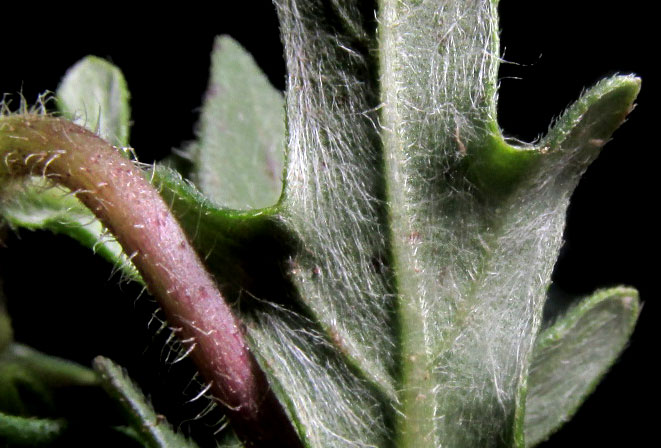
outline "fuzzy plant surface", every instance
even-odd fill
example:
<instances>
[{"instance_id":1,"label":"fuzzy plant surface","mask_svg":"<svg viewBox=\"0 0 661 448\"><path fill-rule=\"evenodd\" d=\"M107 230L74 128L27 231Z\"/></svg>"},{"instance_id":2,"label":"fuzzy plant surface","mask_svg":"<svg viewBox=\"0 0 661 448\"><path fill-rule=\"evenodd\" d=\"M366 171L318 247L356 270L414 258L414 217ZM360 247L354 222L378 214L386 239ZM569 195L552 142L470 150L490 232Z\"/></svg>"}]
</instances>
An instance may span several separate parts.
<instances>
[{"instance_id":1,"label":"fuzzy plant surface","mask_svg":"<svg viewBox=\"0 0 661 448\"><path fill-rule=\"evenodd\" d=\"M358 1L276 0L288 73L285 95L273 88L247 52L229 37L218 37L212 55L211 76L194 142L184 152L152 167L139 164L129 143L129 93L120 69L96 57L85 58L66 73L55 95L55 113L43 99L35 108L3 106L0 122L0 216L11 228L46 229L71 236L111 262L129 280L144 284L165 312L162 330L179 339L175 362L190 355L201 373L199 396L225 408L230 425L217 435L217 446L386 447L530 447L546 439L574 414L627 344L640 310L637 292L626 286L600 290L564 311L543 320L552 271L561 246L567 206L580 177L631 110L641 84L635 76L613 76L590 88L554 122L546 136L531 144L513 143L502 134L496 118L499 57L497 0L382 0L367 6ZM196 447L196 441L177 434L151 406L122 368L106 358L95 359L94 371L14 343L8 315L0 313L0 441L12 445L42 445L70 440L75 429L64 416L56 417L58 389L72 386L104 389L123 411L123 422L111 428L116 437L141 447Z\"/></svg>"}]
</instances>

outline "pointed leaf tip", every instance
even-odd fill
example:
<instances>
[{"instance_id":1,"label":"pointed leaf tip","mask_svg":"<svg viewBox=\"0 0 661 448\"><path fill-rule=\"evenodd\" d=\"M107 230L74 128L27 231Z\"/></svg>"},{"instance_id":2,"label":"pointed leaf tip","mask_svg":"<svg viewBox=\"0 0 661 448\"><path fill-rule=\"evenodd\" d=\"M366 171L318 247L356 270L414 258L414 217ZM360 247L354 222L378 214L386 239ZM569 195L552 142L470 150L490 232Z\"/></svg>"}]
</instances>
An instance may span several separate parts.
<instances>
[{"instance_id":1,"label":"pointed leaf tip","mask_svg":"<svg viewBox=\"0 0 661 448\"><path fill-rule=\"evenodd\" d=\"M146 446L153 448L197 448L197 445L180 434L175 432L169 424L162 416L156 413L147 399L140 390L133 382L124 369L109 359L100 356L94 359L94 369L99 373L103 387L109 395L117 401L124 411L132 428L138 433L140 438L144 441Z\"/></svg>"},{"instance_id":2,"label":"pointed leaf tip","mask_svg":"<svg viewBox=\"0 0 661 448\"><path fill-rule=\"evenodd\" d=\"M527 447L533 446L546 439L572 417L582 403L593 391L602 377L612 365L625 347L633 331L639 312L638 292L631 288L620 287L599 291L583 300L538 336L529 372L523 431Z\"/></svg>"}]
</instances>

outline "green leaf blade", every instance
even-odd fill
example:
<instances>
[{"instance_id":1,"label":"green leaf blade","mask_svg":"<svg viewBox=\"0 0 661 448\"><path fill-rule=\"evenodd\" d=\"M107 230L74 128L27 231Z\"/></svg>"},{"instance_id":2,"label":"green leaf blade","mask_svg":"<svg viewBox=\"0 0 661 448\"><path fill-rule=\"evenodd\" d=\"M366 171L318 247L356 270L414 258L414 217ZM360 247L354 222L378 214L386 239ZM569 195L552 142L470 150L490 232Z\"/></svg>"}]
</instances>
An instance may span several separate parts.
<instances>
[{"instance_id":1,"label":"green leaf blade","mask_svg":"<svg viewBox=\"0 0 661 448\"><path fill-rule=\"evenodd\" d=\"M132 427L136 430L147 445L152 448L194 448L198 445L174 431L164 417L159 415L155 412L142 393L122 368L107 358L97 357L94 361L94 368L99 373L103 387L111 397L115 398L124 410Z\"/></svg>"},{"instance_id":2,"label":"green leaf blade","mask_svg":"<svg viewBox=\"0 0 661 448\"><path fill-rule=\"evenodd\" d=\"M356 2L324 4L318 1L282 1L277 3L285 47L288 72L287 107L288 147L284 197L280 207L282 219L300 242L300 250L292 256L288 274L299 292L300 299L321 324L328 336L353 364L393 399L396 342L393 333L392 309L394 298L386 268L388 253L384 223L382 158L377 124L378 89L375 69L369 50L374 42L373 32L366 28Z\"/></svg>"},{"instance_id":3,"label":"green leaf blade","mask_svg":"<svg viewBox=\"0 0 661 448\"><path fill-rule=\"evenodd\" d=\"M66 189L52 186L47 180L34 176L16 183L4 183L0 192L0 216L13 228L26 228L32 230L47 230L69 236L94 251L113 264L129 279L141 281L140 277L117 242L107 234L106 230L88 209L84 206ZM68 70L57 91L57 105L62 114L98 133L102 137L118 147L127 146L130 122L129 95L124 78L120 70L108 62L96 57L90 56L80 61Z\"/></svg>"},{"instance_id":4,"label":"green leaf blade","mask_svg":"<svg viewBox=\"0 0 661 448\"><path fill-rule=\"evenodd\" d=\"M29 370L31 374L38 378L40 382L49 387L78 386L90 386L98 384L98 378L96 374L88 368L67 360L57 357L44 354L20 343L13 343L9 347L1 356L0 360L3 362L10 362L20 366L24 369Z\"/></svg>"},{"instance_id":5,"label":"green leaf blade","mask_svg":"<svg viewBox=\"0 0 661 448\"><path fill-rule=\"evenodd\" d=\"M522 444L514 429L520 416L520 391L537 330L550 277L562 240L565 214L569 198L581 175L630 110L637 91L632 78L619 78L600 83L573 106L543 144L515 147L507 144L498 127L495 114L498 59L496 2L402 2L385 0L381 2L380 38L383 134L394 271L398 288L402 369L400 418L397 424L397 441L403 446L493 446Z\"/></svg>"},{"instance_id":6,"label":"green leaf blade","mask_svg":"<svg viewBox=\"0 0 661 448\"><path fill-rule=\"evenodd\" d=\"M200 189L216 203L224 207L242 210L257 209L274 205L279 199L282 189L282 173L284 161L284 100L281 93L272 86L251 57L241 46L227 35L216 38L211 59L211 74L197 131L198 140L192 147L192 156L194 163L193 177Z\"/></svg>"},{"instance_id":7,"label":"green leaf blade","mask_svg":"<svg viewBox=\"0 0 661 448\"><path fill-rule=\"evenodd\" d=\"M324 333L318 323L310 319L306 310L278 304L289 300L289 295L295 292L272 280L269 273L262 267L258 267L262 279L257 286L250 282L251 248L245 243L257 237L260 242L260 260L273 256L271 269L275 268L278 277L284 266L290 268L287 252L280 254L281 248L270 248L260 235L264 235L267 241L285 239L288 235L280 235L278 220L275 211L239 212L220 209L174 172L159 166L154 173L155 183L161 187L163 196L172 204L173 211L189 234L193 236L193 243L200 253L206 254L207 263L223 288L223 293L234 303L234 298L250 338L252 348L272 387L294 423L306 447L317 448L331 446L383 446L387 444L386 408L379 392L374 390L374 386L360 377Z\"/></svg>"},{"instance_id":8,"label":"green leaf blade","mask_svg":"<svg viewBox=\"0 0 661 448\"><path fill-rule=\"evenodd\" d=\"M96 132L105 140L114 145L121 147L128 146L130 122L129 93L125 80L121 71L110 63L98 57L88 56L77 63L67 71L57 91L58 106L64 115L78 124Z\"/></svg>"},{"instance_id":9,"label":"green leaf blade","mask_svg":"<svg viewBox=\"0 0 661 448\"><path fill-rule=\"evenodd\" d=\"M5 185L0 192L0 216L14 229L24 228L30 230L48 230L54 233L67 235L92 250L115 266L128 279L142 282L135 268L130 262L117 241L108 234L106 230L88 209L84 206L66 189L53 186L43 179L34 177L19 184Z\"/></svg>"},{"instance_id":10,"label":"green leaf blade","mask_svg":"<svg viewBox=\"0 0 661 448\"><path fill-rule=\"evenodd\" d=\"M634 289L620 287L599 291L583 300L539 335L535 345L527 382L524 427L526 446L534 446L546 439L565 422L570 419L587 396L595 389L601 378L614 363L625 347L633 331L639 312L638 292Z\"/></svg>"},{"instance_id":11,"label":"green leaf blade","mask_svg":"<svg viewBox=\"0 0 661 448\"><path fill-rule=\"evenodd\" d=\"M0 412L0 443L10 446L51 446L55 441L61 437L66 430L68 425L65 420L57 419L29 418L10 415Z\"/></svg>"}]
</instances>

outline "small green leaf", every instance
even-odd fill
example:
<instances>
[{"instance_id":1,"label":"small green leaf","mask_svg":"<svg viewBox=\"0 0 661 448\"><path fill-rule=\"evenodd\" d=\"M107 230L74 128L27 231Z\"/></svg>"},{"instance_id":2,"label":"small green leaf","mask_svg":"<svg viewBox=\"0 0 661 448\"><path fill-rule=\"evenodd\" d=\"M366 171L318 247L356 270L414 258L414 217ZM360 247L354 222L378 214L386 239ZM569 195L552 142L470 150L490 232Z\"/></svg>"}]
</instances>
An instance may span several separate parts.
<instances>
[{"instance_id":1,"label":"small green leaf","mask_svg":"<svg viewBox=\"0 0 661 448\"><path fill-rule=\"evenodd\" d=\"M97 357L94 362L94 367L101 377L102 385L108 394L116 400L123 408L131 425L138 433L148 446L152 448L173 448L196 447L195 443L174 431L162 415L157 414L139 389L128 376L125 370L107 358Z\"/></svg>"},{"instance_id":2,"label":"small green leaf","mask_svg":"<svg viewBox=\"0 0 661 448\"><path fill-rule=\"evenodd\" d=\"M639 313L638 293L635 289L621 287L599 291L582 301L539 335L535 344L527 385L528 390L525 407L524 429L526 446L533 446L546 439L564 423L570 419L587 396L592 393L599 381L624 349L631 335Z\"/></svg>"},{"instance_id":3,"label":"small green leaf","mask_svg":"<svg viewBox=\"0 0 661 448\"><path fill-rule=\"evenodd\" d=\"M59 438L64 433L67 428L67 424L64 420L58 419L28 418L9 415L0 412L0 445L5 446L49 446Z\"/></svg>"},{"instance_id":4,"label":"small green leaf","mask_svg":"<svg viewBox=\"0 0 661 448\"><path fill-rule=\"evenodd\" d=\"M98 376L90 369L73 362L57 357L44 354L27 346L13 342L9 347L2 355L0 359L4 362L11 362L19 364L37 375L40 381L44 384L50 387L74 386L88 386L98 384Z\"/></svg>"},{"instance_id":5,"label":"small green leaf","mask_svg":"<svg viewBox=\"0 0 661 448\"><path fill-rule=\"evenodd\" d=\"M0 353L0 411L22 416L39 415L45 412L55 411L57 407L54 394L55 390L62 387L79 386L91 386L99 384L97 375L91 370L70 361L41 353L29 347L16 343L12 343Z\"/></svg>"},{"instance_id":6,"label":"small green leaf","mask_svg":"<svg viewBox=\"0 0 661 448\"><path fill-rule=\"evenodd\" d=\"M130 279L140 281L139 275L132 264L128 260L121 247L89 210L66 189L50 185L45 179L33 177L20 184L16 183L5 185L0 191L0 216L13 228L25 228L31 230L49 230L56 234L64 234L76 240L113 264L126 276Z\"/></svg>"},{"instance_id":7,"label":"small green leaf","mask_svg":"<svg viewBox=\"0 0 661 448\"><path fill-rule=\"evenodd\" d=\"M69 69L65 75L57 91L58 106L65 116L71 119L76 123L96 132L105 140L116 146L128 146L130 116L129 101L129 92L122 72L112 64L100 58L92 56L87 56Z\"/></svg>"},{"instance_id":8,"label":"small green leaf","mask_svg":"<svg viewBox=\"0 0 661 448\"><path fill-rule=\"evenodd\" d=\"M195 165L193 177L203 192L220 206L244 210L270 206L276 203L282 190L282 172L284 160L284 102L282 94L272 86L251 57L238 43L225 35L216 39L212 56L211 76L197 130L198 140L192 147L192 155Z\"/></svg>"},{"instance_id":9,"label":"small green leaf","mask_svg":"<svg viewBox=\"0 0 661 448\"><path fill-rule=\"evenodd\" d=\"M0 190L0 218L4 218L12 228L22 227L33 230L42 229L69 236L90 248L112 263L130 279L141 281L138 273L123 252L120 246L88 209L84 206L67 189L56 187L38 176L16 183L5 183ZM104 138L118 146L128 146L129 112L129 94L122 74L116 67L104 60L90 56L80 61L67 72L57 92L58 98L57 104L63 114L70 117L96 131Z\"/></svg>"}]
</instances>

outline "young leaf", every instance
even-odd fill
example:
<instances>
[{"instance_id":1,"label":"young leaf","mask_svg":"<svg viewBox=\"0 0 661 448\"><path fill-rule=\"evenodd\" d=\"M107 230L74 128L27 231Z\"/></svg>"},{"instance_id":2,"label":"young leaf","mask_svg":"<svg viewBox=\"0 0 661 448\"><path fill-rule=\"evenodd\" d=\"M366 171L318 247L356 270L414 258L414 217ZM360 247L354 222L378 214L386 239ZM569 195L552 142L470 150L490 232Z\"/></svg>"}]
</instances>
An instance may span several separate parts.
<instances>
[{"instance_id":1,"label":"young leaf","mask_svg":"<svg viewBox=\"0 0 661 448\"><path fill-rule=\"evenodd\" d=\"M78 62L67 71L57 91L58 106L64 115L80 125L88 128L113 145L121 147L128 146L129 129L130 125L129 92L122 72L112 64L98 57L88 56Z\"/></svg>"},{"instance_id":2,"label":"young leaf","mask_svg":"<svg viewBox=\"0 0 661 448\"><path fill-rule=\"evenodd\" d=\"M12 228L45 229L70 236L114 264L129 279L141 281L140 277L115 240L107 234L106 230L88 209L66 189L54 186L36 174L28 180L3 186L0 196L0 215ZM129 94L121 71L107 61L90 56L80 61L67 72L57 92L57 105L62 113L83 124L117 146L128 146L129 118Z\"/></svg>"},{"instance_id":3,"label":"young leaf","mask_svg":"<svg viewBox=\"0 0 661 448\"><path fill-rule=\"evenodd\" d=\"M600 291L585 299L540 334L536 341L527 382L524 427L526 446L534 446L545 439L573 416L579 406L594 389L603 375L615 361L625 347L633 330L639 312L638 295L635 290L628 288L615 288Z\"/></svg>"},{"instance_id":4,"label":"young leaf","mask_svg":"<svg viewBox=\"0 0 661 448\"><path fill-rule=\"evenodd\" d=\"M157 414L139 389L131 380L123 369L107 358L97 357L94 362L94 368L100 375L103 387L123 408L132 427L140 436L147 447L154 448L173 448L196 447L195 443L174 431L162 415Z\"/></svg>"},{"instance_id":5,"label":"young leaf","mask_svg":"<svg viewBox=\"0 0 661 448\"><path fill-rule=\"evenodd\" d=\"M216 39L211 59L211 74L197 131L198 140L192 147L192 157L195 163L194 179L202 191L216 203L222 206L239 210L267 207L276 203L282 190L282 174L284 154L284 101L281 93L272 86L251 57L239 44L229 37L223 36Z\"/></svg>"}]
</instances>

